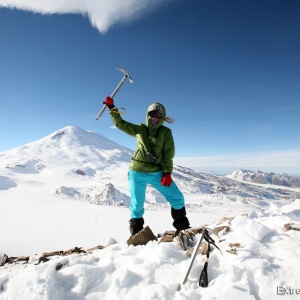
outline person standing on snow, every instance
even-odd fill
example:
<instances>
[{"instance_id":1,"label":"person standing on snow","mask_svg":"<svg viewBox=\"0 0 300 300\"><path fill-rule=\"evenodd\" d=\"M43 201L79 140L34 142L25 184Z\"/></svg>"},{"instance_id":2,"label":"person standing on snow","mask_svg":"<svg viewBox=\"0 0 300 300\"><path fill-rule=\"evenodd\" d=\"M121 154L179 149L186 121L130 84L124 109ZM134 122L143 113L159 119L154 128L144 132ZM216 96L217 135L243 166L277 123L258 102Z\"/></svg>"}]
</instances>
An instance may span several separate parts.
<instances>
[{"instance_id":1,"label":"person standing on snow","mask_svg":"<svg viewBox=\"0 0 300 300\"><path fill-rule=\"evenodd\" d=\"M179 231L188 229L190 224L186 214L184 196L172 179L171 175L173 170L173 160L175 153L175 149L173 137L171 129L162 125L165 121L172 123L173 119L166 116L166 110L162 104L155 102L148 106L146 117L146 124L134 124L123 120L114 104L114 100L107 96L103 103L108 106L112 120L117 128L136 138L136 149L130 163L128 176L130 188L131 200L130 208L131 216L129 229L132 236L136 234L143 229L144 221L144 208L145 196L147 184L151 185L161 193L171 205L171 215L174 221L173 226Z\"/></svg>"}]
</instances>

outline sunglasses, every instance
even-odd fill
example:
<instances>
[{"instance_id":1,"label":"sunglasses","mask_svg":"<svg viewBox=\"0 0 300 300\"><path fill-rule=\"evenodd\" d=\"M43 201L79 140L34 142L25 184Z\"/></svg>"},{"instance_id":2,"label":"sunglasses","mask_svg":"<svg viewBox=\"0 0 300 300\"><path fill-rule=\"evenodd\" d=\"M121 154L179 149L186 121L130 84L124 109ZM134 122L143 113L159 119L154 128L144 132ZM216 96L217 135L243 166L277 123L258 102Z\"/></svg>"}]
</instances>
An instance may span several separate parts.
<instances>
[{"instance_id":1,"label":"sunglasses","mask_svg":"<svg viewBox=\"0 0 300 300\"><path fill-rule=\"evenodd\" d=\"M160 118L162 118L162 113L158 111L154 110L149 112L148 111L148 116L152 117L151 118L155 117Z\"/></svg>"}]
</instances>

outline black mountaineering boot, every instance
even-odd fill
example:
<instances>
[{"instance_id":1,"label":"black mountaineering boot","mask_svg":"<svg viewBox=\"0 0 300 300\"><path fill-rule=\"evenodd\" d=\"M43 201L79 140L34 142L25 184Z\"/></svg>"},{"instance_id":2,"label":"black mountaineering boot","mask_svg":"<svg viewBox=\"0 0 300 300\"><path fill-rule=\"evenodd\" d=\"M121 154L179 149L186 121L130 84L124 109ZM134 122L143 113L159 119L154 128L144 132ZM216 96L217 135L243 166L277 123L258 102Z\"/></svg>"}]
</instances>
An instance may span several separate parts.
<instances>
[{"instance_id":1,"label":"black mountaineering boot","mask_svg":"<svg viewBox=\"0 0 300 300\"><path fill-rule=\"evenodd\" d=\"M144 221L144 219L142 218L133 218L129 220L129 225L130 223L129 229L132 236L134 235L143 229Z\"/></svg>"},{"instance_id":2,"label":"black mountaineering boot","mask_svg":"<svg viewBox=\"0 0 300 300\"><path fill-rule=\"evenodd\" d=\"M184 250L188 250L189 249L195 245L194 235L189 232L188 229L190 228L190 224L188 219L186 216L186 212L185 207L182 207L182 208L178 210L173 208L171 210L171 214L174 220L173 225L176 229L175 236L177 236L177 239Z\"/></svg>"},{"instance_id":3,"label":"black mountaineering boot","mask_svg":"<svg viewBox=\"0 0 300 300\"><path fill-rule=\"evenodd\" d=\"M174 218L173 226L178 230L185 230L191 227L188 219L186 216L186 212L185 207L180 208L182 209L177 209L171 208L171 213L173 220Z\"/></svg>"}]
</instances>

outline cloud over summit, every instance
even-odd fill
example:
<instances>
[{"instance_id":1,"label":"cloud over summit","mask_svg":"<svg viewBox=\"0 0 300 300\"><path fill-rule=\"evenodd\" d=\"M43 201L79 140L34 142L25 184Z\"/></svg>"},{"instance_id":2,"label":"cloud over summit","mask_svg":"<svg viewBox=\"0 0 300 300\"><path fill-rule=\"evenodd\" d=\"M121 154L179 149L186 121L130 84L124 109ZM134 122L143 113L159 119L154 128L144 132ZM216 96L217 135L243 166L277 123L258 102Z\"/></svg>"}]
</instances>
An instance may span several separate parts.
<instances>
[{"instance_id":1,"label":"cloud over summit","mask_svg":"<svg viewBox=\"0 0 300 300\"><path fill-rule=\"evenodd\" d=\"M30 11L37 13L46 14L80 14L88 16L89 19L92 25L98 29L101 33L105 33L111 26L118 23L127 22L133 19L139 18L143 15L152 11L164 3L170 2L172 0L91 0L45 0L41 1L31 0L0 0L0 7Z\"/></svg>"}]
</instances>

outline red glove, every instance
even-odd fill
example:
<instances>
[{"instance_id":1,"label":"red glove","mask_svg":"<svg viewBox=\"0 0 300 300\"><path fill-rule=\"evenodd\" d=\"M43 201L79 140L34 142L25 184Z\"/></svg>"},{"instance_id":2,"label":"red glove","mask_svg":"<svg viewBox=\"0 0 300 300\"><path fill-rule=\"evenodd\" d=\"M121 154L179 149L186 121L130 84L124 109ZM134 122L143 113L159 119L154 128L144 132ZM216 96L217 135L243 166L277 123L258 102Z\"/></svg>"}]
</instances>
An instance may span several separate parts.
<instances>
[{"instance_id":1,"label":"red glove","mask_svg":"<svg viewBox=\"0 0 300 300\"><path fill-rule=\"evenodd\" d=\"M161 185L166 186L170 187L169 186L171 185L172 181L173 181L170 173L163 173L163 175L161 181Z\"/></svg>"},{"instance_id":2,"label":"red glove","mask_svg":"<svg viewBox=\"0 0 300 300\"><path fill-rule=\"evenodd\" d=\"M114 102L113 98L112 100L109 96L108 95L103 103L103 104L107 105L110 110L112 108L115 107Z\"/></svg>"}]
</instances>

